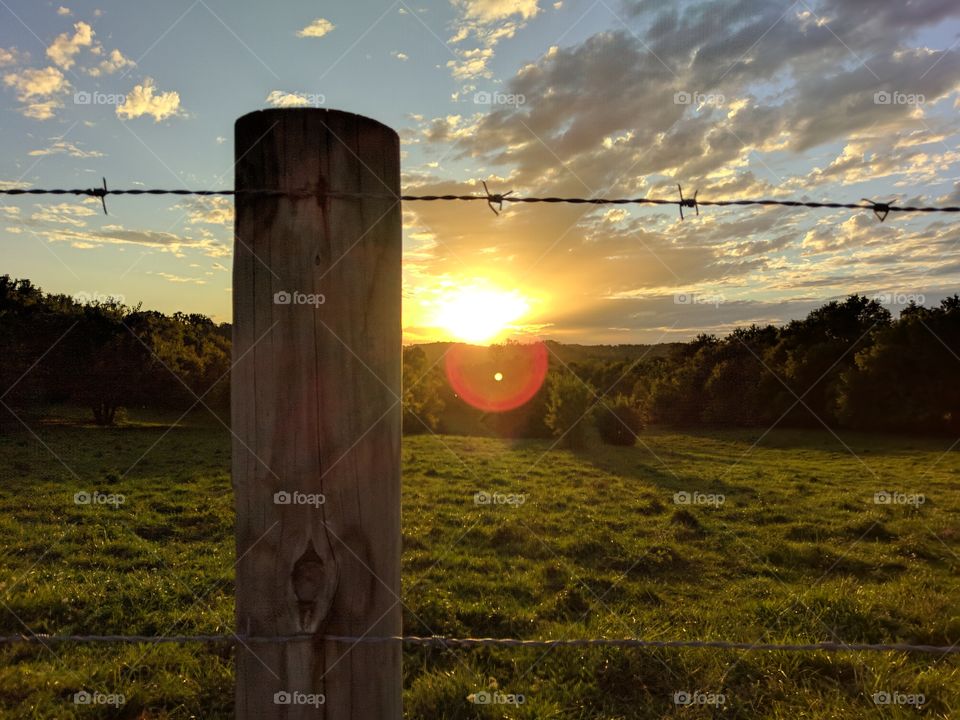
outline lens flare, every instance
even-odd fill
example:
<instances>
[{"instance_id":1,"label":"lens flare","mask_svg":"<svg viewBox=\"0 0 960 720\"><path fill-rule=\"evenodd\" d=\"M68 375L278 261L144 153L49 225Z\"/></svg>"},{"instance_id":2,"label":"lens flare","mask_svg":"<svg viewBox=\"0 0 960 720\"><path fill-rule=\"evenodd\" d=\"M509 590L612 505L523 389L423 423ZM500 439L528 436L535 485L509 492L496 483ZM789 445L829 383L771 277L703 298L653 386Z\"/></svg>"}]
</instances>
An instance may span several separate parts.
<instances>
[{"instance_id":1,"label":"lens flare","mask_svg":"<svg viewBox=\"0 0 960 720\"><path fill-rule=\"evenodd\" d=\"M504 412L518 408L530 400L542 386L548 371L549 360L547 347L542 342L512 343L484 347L464 344L453 344L445 356L445 369L449 383L458 396L471 406L489 412Z\"/></svg>"}]
</instances>

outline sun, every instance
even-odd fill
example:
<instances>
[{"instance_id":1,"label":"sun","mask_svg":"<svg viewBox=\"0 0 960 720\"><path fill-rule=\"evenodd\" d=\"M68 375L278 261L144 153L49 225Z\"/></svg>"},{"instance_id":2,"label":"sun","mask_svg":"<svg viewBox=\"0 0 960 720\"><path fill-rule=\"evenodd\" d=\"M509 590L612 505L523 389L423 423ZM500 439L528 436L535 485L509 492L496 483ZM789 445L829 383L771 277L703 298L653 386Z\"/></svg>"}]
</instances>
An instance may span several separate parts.
<instances>
[{"instance_id":1,"label":"sun","mask_svg":"<svg viewBox=\"0 0 960 720\"><path fill-rule=\"evenodd\" d=\"M470 343L490 343L511 328L513 323L525 315L530 309L528 301L516 291L508 291L494 287L469 286L452 288L437 301L438 308L434 321L435 326L444 330L458 340Z\"/></svg>"}]
</instances>

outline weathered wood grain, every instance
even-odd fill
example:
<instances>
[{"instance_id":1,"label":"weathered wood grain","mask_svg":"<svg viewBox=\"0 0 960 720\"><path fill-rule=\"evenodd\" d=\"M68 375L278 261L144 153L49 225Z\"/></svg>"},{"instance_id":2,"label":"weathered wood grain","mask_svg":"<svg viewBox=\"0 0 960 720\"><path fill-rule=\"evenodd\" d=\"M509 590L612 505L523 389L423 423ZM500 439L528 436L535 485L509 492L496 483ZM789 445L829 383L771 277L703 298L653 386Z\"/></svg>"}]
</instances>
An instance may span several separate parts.
<instances>
[{"instance_id":1,"label":"weathered wood grain","mask_svg":"<svg viewBox=\"0 0 960 720\"><path fill-rule=\"evenodd\" d=\"M276 197L239 194L236 200L232 398L233 476L237 513L237 626L240 633L268 637L301 633L349 636L400 634L401 216L400 204L385 198ZM236 189L362 191L399 195L399 141L395 131L370 119L343 112L300 108L254 112L236 121ZM396 644L357 644L310 641L237 647L236 717L242 718L400 719L401 715L400 647ZM324 696L324 704L280 704L278 693ZM280 293L315 295L315 304L282 303ZM297 504L294 492L313 497L313 504ZM275 494L286 492L293 502L275 503Z\"/></svg>"}]
</instances>

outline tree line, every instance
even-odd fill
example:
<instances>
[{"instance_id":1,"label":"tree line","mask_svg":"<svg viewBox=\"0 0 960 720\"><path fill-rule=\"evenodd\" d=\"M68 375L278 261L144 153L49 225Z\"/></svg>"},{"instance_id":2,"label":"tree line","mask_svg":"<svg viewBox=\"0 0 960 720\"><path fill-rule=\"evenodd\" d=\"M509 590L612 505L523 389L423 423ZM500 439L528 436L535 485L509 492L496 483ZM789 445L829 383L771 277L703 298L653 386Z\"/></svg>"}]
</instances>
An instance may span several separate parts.
<instances>
[{"instance_id":1,"label":"tree line","mask_svg":"<svg viewBox=\"0 0 960 720\"><path fill-rule=\"evenodd\" d=\"M960 310L960 297L953 295L934 307L908 304L895 319L881 303L863 296L854 294L842 300L832 301L787 324L738 328L723 338L704 333L687 343L676 344L667 356L600 361L553 362L545 384L527 406L495 418L474 412L474 419L495 434L511 436L557 437L570 446L587 443L592 433L611 443L630 444L648 422L678 428L743 427L822 427L877 431L960 434ZM442 371L435 367L433 381L410 390L414 402L428 403L431 430L450 431L458 416L470 412L442 383ZM426 359L413 347L405 364L418 367L411 377L423 377ZM418 432L425 423L410 421L411 428Z\"/></svg>"},{"instance_id":2,"label":"tree line","mask_svg":"<svg viewBox=\"0 0 960 720\"><path fill-rule=\"evenodd\" d=\"M876 300L853 294L843 300L831 301L789 324L740 327L724 337L702 334L690 342L673 344L670 352L613 358L609 348L600 359L582 359L564 363L551 351L550 369L542 386L527 404L505 413L486 413L467 406L446 381L442 362L429 362L421 347L406 347L403 352L404 432L482 433L510 437L554 437L574 447L598 436L607 442L629 445L648 423L684 428L792 426L960 434L960 297L948 297L935 307L907 305L896 318ZM112 425L126 407L187 410L200 398L207 407L223 412L229 408L230 325L196 314L167 315L114 301L82 302L68 296L46 293L29 281L0 275L0 391L8 408L33 411L54 404L76 404L89 408L93 422Z\"/></svg>"},{"instance_id":3,"label":"tree line","mask_svg":"<svg viewBox=\"0 0 960 720\"><path fill-rule=\"evenodd\" d=\"M89 408L94 423L112 425L124 408L138 406L182 410L190 408L199 396L210 408L225 410L229 403L230 325L218 324L203 315L176 313L170 316L125 305L113 299L85 303L63 294L47 294L26 279L12 279L8 275L0 276L0 377L4 404L19 415L22 410L35 413L42 407L57 404L75 404Z\"/></svg>"}]
</instances>

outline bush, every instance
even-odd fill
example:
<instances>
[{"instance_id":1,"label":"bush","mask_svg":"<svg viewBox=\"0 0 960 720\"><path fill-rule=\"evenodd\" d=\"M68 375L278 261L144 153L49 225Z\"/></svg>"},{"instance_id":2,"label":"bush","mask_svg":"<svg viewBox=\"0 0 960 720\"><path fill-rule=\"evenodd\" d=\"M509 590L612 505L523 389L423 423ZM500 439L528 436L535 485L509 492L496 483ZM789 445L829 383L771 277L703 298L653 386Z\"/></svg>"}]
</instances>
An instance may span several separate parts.
<instances>
[{"instance_id":1,"label":"bush","mask_svg":"<svg viewBox=\"0 0 960 720\"><path fill-rule=\"evenodd\" d=\"M604 442L612 445L633 446L637 436L645 427L643 412L628 397L618 396L613 403L607 403L599 409L596 420L597 427Z\"/></svg>"},{"instance_id":2,"label":"bush","mask_svg":"<svg viewBox=\"0 0 960 720\"><path fill-rule=\"evenodd\" d=\"M564 372L549 377L549 394L547 404L547 413L544 420L546 425L562 444L572 448L581 448L585 446L592 421L593 407L596 400L592 388L571 373Z\"/></svg>"}]
</instances>

